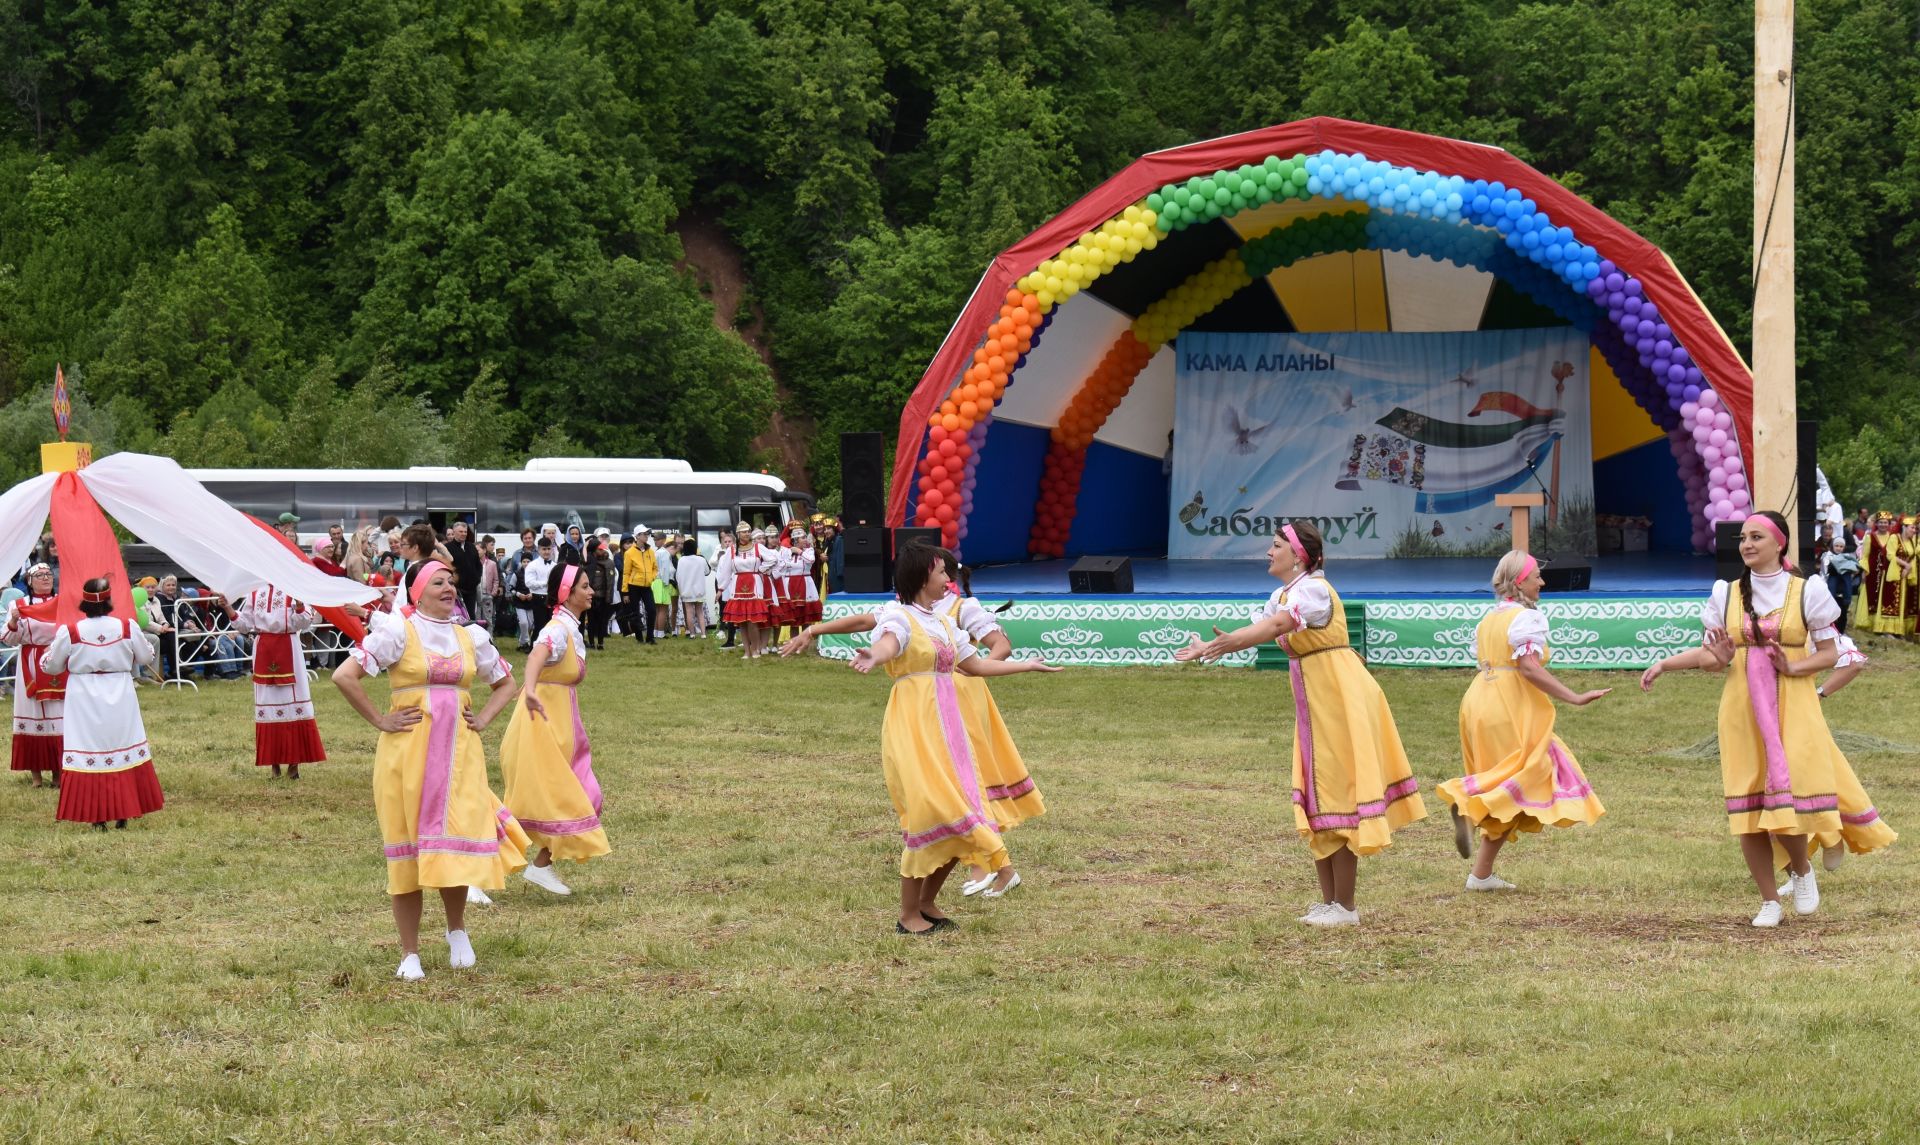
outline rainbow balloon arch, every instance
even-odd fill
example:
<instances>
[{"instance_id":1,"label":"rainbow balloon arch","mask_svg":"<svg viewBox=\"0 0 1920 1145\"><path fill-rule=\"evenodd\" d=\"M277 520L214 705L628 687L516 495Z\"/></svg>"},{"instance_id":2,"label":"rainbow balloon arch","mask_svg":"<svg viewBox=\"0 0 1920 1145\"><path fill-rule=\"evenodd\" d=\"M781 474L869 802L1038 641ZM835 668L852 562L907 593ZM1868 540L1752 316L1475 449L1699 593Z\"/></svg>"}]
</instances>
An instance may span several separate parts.
<instances>
[{"instance_id":1,"label":"rainbow balloon arch","mask_svg":"<svg viewBox=\"0 0 1920 1145\"><path fill-rule=\"evenodd\" d=\"M1746 364L1665 253L1546 176L1498 148L1320 117L1155 153L1133 163L995 259L911 396L902 415L888 505L888 524L938 527L944 544L965 554L975 508L1025 517L1027 504L976 505L982 457L999 408L1063 307L1106 275L1153 253L1183 231L1218 220L1272 216L1271 223L1197 269L1175 265L1150 302L1101 347L1081 349L1091 361L1051 426L1031 505L1025 552L1039 558L1068 556L1089 450L1150 362L1187 329L1252 285L1297 263L1340 252L1391 251L1485 272L1584 333L1626 393L1664 435L1685 495L1691 548L1709 549L1715 523L1743 516L1752 504L1744 458L1752 452L1752 378Z\"/></svg>"}]
</instances>

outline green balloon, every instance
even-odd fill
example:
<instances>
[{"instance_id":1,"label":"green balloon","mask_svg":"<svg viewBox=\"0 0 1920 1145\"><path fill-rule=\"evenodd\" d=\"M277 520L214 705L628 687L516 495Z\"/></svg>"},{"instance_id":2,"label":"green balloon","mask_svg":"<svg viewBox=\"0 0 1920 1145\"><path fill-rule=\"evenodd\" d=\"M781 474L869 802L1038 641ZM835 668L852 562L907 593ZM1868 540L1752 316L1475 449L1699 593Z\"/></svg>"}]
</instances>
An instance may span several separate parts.
<instances>
[{"instance_id":1,"label":"green balloon","mask_svg":"<svg viewBox=\"0 0 1920 1145\"><path fill-rule=\"evenodd\" d=\"M1228 171L1223 173L1220 180L1221 186L1231 194L1239 194L1243 179L1237 171Z\"/></svg>"},{"instance_id":2,"label":"green balloon","mask_svg":"<svg viewBox=\"0 0 1920 1145\"><path fill-rule=\"evenodd\" d=\"M1228 209L1228 213L1237 213L1246 209L1250 201L1243 196L1236 194L1231 197Z\"/></svg>"},{"instance_id":3,"label":"green balloon","mask_svg":"<svg viewBox=\"0 0 1920 1145\"><path fill-rule=\"evenodd\" d=\"M1214 197L1218 186L1212 178L1206 178L1199 181L1197 189L1202 198L1210 200Z\"/></svg>"},{"instance_id":4,"label":"green balloon","mask_svg":"<svg viewBox=\"0 0 1920 1145\"><path fill-rule=\"evenodd\" d=\"M1211 197L1212 203L1218 206L1223 207L1227 205L1233 198L1232 194L1225 186L1216 188Z\"/></svg>"},{"instance_id":5,"label":"green balloon","mask_svg":"<svg viewBox=\"0 0 1920 1145\"><path fill-rule=\"evenodd\" d=\"M1164 207L1164 200L1158 192L1147 195L1146 202L1147 207L1157 213Z\"/></svg>"},{"instance_id":6,"label":"green balloon","mask_svg":"<svg viewBox=\"0 0 1920 1145\"><path fill-rule=\"evenodd\" d=\"M1263 162L1263 166L1266 171L1270 172L1279 171L1284 161L1278 157L1273 155L1268 155Z\"/></svg>"},{"instance_id":7,"label":"green balloon","mask_svg":"<svg viewBox=\"0 0 1920 1145\"><path fill-rule=\"evenodd\" d=\"M144 611L148 601L146 588L137 586L132 589L131 595L135 611Z\"/></svg>"},{"instance_id":8,"label":"green balloon","mask_svg":"<svg viewBox=\"0 0 1920 1145\"><path fill-rule=\"evenodd\" d=\"M1213 220L1219 218L1223 212L1222 205L1213 201L1208 201L1205 205L1203 215L1208 220Z\"/></svg>"},{"instance_id":9,"label":"green balloon","mask_svg":"<svg viewBox=\"0 0 1920 1145\"><path fill-rule=\"evenodd\" d=\"M1255 185L1255 200L1258 204L1264 205L1271 202L1273 198L1273 192L1263 183Z\"/></svg>"}]
</instances>

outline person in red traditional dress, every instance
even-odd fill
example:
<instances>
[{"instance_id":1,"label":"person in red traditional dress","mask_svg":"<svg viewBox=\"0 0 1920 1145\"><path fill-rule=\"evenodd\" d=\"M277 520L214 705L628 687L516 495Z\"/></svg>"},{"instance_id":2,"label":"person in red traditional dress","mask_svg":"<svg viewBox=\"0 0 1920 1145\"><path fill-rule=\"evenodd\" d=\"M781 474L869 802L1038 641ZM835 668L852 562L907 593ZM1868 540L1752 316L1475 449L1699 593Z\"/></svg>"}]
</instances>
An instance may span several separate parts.
<instances>
[{"instance_id":1,"label":"person in red traditional dress","mask_svg":"<svg viewBox=\"0 0 1920 1145\"><path fill-rule=\"evenodd\" d=\"M778 599L768 572L775 560L775 554L764 545L765 534L743 522L738 528L740 540L732 559L733 593L725 607L724 619L742 626L745 635L747 659L756 658L764 653L766 640L764 627L777 622L773 611L778 607Z\"/></svg>"},{"instance_id":2,"label":"person in red traditional dress","mask_svg":"<svg viewBox=\"0 0 1920 1145\"><path fill-rule=\"evenodd\" d=\"M62 766L65 776L55 819L91 824L100 831L110 819L123 829L127 821L162 809L165 800L155 772L135 690L134 675L140 667L154 663L155 654L131 620L112 616L112 591L106 577L85 581L80 608L84 619L57 628L41 662L47 672L68 674Z\"/></svg>"},{"instance_id":3,"label":"person in red traditional dress","mask_svg":"<svg viewBox=\"0 0 1920 1145\"><path fill-rule=\"evenodd\" d=\"M1874 530L1864 543L1864 572L1861 596L1855 623L1859 631L1883 635L1900 635L1904 631L1901 615L1903 601L1901 577L1903 570L1897 560L1900 543L1892 513L1882 511L1875 517Z\"/></svg>"},{"instance_id":4,"label":"person in red traditional dress","mask_svg":"<svg viewBox=\"0 0 1920 1145\"><path fill-rule=\"evenodd\" d=\"M256 756L256 766L271 766L271 776L278 778L284 765L289 779L298 780L302 763L323 762L327 757L317 726L300 633L312 628L317 620L314 611L276 588L254 589L230 615L234 628L254 635L252 670Z\"/></svg>"},{"instance_id":5,"label":"person in red traditional dress","mask_svg":"<svg viewBox=\"0 0 1920 1145\"><path fill-rule=\"evenodd\" d=\"M1899 556L1904 562L1902 625L1902 635L1909 640L1913 640L1920 629L1920 518L1910 514L1903 518Z\"/></svg>"},{"instance_id":6,"label":"person in red traditional dress","mask_svg":"<svg viewBox=\"0 0 1920 1145\"><path fill-rule=\"evenodd\" d=\"M24 616L21 610L32 605L49 605L54 597L52 570L46 563L37 563L28 570L28 595L10 604L1 640L20 649L16 662L11 770L31 772L34 787L43 786L43 773L51 773L53 787L60 788L65 676L43 669L44 654L58 627L51 619L39 620Z\"/></svg>"}]
</instances>

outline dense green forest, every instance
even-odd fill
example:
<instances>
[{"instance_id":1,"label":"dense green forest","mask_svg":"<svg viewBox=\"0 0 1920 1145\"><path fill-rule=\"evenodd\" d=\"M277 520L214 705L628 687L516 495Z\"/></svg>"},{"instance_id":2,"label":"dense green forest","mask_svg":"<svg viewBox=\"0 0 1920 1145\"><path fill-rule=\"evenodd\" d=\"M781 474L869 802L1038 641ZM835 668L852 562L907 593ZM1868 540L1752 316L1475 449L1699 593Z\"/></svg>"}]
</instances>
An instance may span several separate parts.
<instances>
[{"instance_id":1,"label":"dense green forest","mask_svg":"<svg viewBox=\"0 0 1920 1145\"><path fill-rule=\"evenodd\" d=\"M836 432L895 428L901 403L991 255L1143 151L1321 113L1504 145L1663 246L1743 349L1751 294L1751 7L1717 0L1573 0L1553 4L1264 0L839 0L451 0L0 0L0 478L13 481L31 466L56 361L78 382L77 427L100 446L165 452L192 464L514 464L528 452L685 456L701 466L767 464L752 444L779 402L814 425L811 483L824 494L837 488ZM1911 0L1813 0L1798 11L1799 338L1802 412L1823 422L1823 460L1843 499L1920 506L1920 368L1910 344L1920 321L1920 16ZM719 224L742 252L749 283L738 310L763 316L773 367L716 323L698 273L683 269L676 227L691 218Z\"/></svg>"}]
</instances>

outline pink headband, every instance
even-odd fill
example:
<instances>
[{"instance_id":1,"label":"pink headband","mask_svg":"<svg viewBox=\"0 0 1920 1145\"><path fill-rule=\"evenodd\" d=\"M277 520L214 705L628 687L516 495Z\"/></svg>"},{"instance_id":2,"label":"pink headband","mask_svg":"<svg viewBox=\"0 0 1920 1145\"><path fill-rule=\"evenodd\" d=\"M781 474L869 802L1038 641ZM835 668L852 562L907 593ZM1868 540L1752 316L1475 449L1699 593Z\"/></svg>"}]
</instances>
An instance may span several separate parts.
<instances>
[{"instance_id":1,"label":"pink headband","mask_svg":"<svg viewBox=\"0 0 1920 1145\"><path fill-rule=\"evenodd\" d=\"M1527 554L1521 571L1516 579L1516 584L1530 578L1538 570L1539 564L1536 558L1530 554Z\"/></svg>"},{"instance_id":2,"label":"pink headband","mask_svg":"<svg viewBox=\"0 0 1920 1145\"><path fill-rule=\"evenodd\" d=\"M1308 555L1291 524L1284 524L1281 530L1283 537L1297 557L1304 565L1308 560Z\"/></svg>"},{"instance_id":3,"label":"pink headband","mask_svg":"<svg viewBox=\"0 0 1920 1145\"><path fill-rule=\"evenodd\" d=\"M428 583L437 572L450 572L447 565L436 560L430 560L422 564L409 591L409 602L416 606Z\"/></svg>"},{"instance_id":4,"label":"pink headband","mask_svg":"<svg viewBox=\"0 0 1920 1145\"><path fill-rule=\"evenodd\" d=\"M571 590L578 578L579 566L569 564L564 567L560 581L557 598L554 604L564 604L570 595Z\"/></svg>"},{"instance_id":5,"label":"pink headband","mask_svg":"<svg viewBox=\"0 0 1920 1145\"><path fill-rule=\"evenodd\" d=\"M1794 566L1788 551L1788 541L1786 535L1779 525L1766 516L1756 513L1745 519L1743 526L1756 524L1764 528L1780 546L1783 567L1791 570Z\"/></svg>"}]
</instances>

